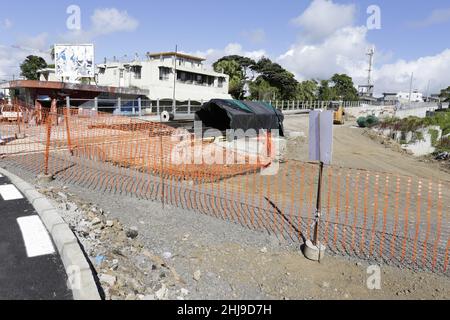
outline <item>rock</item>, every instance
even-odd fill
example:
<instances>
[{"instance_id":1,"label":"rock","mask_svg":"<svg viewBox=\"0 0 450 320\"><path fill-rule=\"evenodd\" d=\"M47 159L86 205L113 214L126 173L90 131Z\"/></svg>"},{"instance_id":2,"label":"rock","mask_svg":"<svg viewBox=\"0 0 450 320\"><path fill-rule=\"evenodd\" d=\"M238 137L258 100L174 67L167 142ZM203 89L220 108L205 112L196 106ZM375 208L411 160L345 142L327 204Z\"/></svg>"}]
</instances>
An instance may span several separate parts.
<instances>
[{"instance_id":1,"label":"rock","mask_svg":"<svg viewBox=\"0 0 450 320\"><path fill-rule=\"evenodd\" d=\"M114 276L113 276L106 274L100 274L99 277L100 282L109 285L111 287L115 285L117 281L117 278Z\"/></svg>"},{"instance_id":2,"label":"rock","mask_svg":"<svg viewBox=\"0 0 450 320\"><path fill-rule=\"evenodd\" d=\"M106 225L109 229L110 228L114 227L114 221L110 220L106 221Z\"/></svg>"},{"instance_id":3,"label":"rock","mask_svg":"<svg viewBox=\"0 0 450 320\"><path fill-rule=\"evenodd\" d=\"M111 267L112 271L113 269L114 271L118 269L119 265L119 260L115 259L112 261Z\"/></svg>"},{"instance_id":4,"label":"rock","mask_svg":"<svg viewBox=\"0 0 450 320\"><path fill-rule=\"evenodd\" d=\"M182 288L180 291L180 293L184 296L185 296L189 295L189 291L186 289Z\"/></svg>"},{"instance_id":5,"label":"rock","mask_svg":"<svg viewBox=\"0 0 450 320\"><path fill-rule=\"evenodd\" d=\"M138 237L139 233L138 229L135 227L133 227L129 229L126 232L126 236L131 239L134 239Z\"/></svg>"},{"instance_id":6,"label":"rock","mask_svg":"<svg viewBox=\"0 0 450 320\"><path fill-rule=\"evenodd\" d=\"M198 282L199 281L201 280L202 274L200 270L199 270L195 272L193 278L194 280Z\"/></svg>"},{"instance_id":7,"label":"rock","mask_svg":"<svg viewBox=\"0 0 450 320\"><path fill-rule=\"evenodd\" d=\"M101 219L97 218L94 218L91 222L91 227L96 227L100 226L102 222Z\"/></svg>"},{"instance_id":8,"label":"rock","mask_svg":"<svg viewBox=\"0 0 450 320\"><path fill-rule=\"evenodd\" d=\"M330 286L331 285L327 282L323 282L322 287L323 288L329 288Z\"/></svg>"},{"instance_id":9,"label":"rock","mask_svg":"<svg viewBox=\"0 0 450 320\"><path fill-rule=\"evenodd\" d=\"M166 300L168 299L169 291L165 285L162 285L162 288L155 293L155 296L157 300Z\"/></svg>"},{"instance_id":10,"label":"rock","mask_svg":"<svg viewBox=\"0 0 450 320\"><path fill-rule=\"evenodd\" d=\"M58 196L64 200L67 200L68 199L67 195L61 192L58 192Z\"/></svg>"},{"instance_id":11,"label":"rock","mask_svg":"<svg viewBox=\"0 0 450 320\"><path fill-rule=\"evenodd\" d=\"M155 301L156 299L155 295L147 295L143 297L142 300L145 301Z\"/></svg>"},{"instance_id":12,"label":"rock","mask_svg":"<svg viewBox=\"0 0 450 320\"><path fill-rule=\"evenodd\" d=\"M268 251L269 250L265 247L260 250L260 251L262 254L266 254Z\"/></svg>"},{"instance_id":13,"label":"rock","mask_svg":"<svg viewBox=\"0 0 450 320\"><path fill-rule=\"evenodd\" d=\"M166 253L163 253L163 258L167 260L170 260L172 257L172 253L168 252L164 252Z\"/></svg>"}]
</instances>

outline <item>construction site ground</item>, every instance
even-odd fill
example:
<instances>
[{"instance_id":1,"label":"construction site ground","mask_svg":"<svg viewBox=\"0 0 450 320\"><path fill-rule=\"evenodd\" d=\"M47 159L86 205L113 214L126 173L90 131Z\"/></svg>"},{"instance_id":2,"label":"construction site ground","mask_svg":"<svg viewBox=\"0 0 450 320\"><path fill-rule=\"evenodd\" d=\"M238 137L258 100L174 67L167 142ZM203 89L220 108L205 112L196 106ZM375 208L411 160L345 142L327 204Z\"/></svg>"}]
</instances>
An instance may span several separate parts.
<instances>
[{"instance_id":1,"label":"construction site ground","mask_svg":"<svg viewBox=\"0 0 450 320\"><path fill-rule=\"evenodd\" d=\"M139 231L138 241L144 249L163 260L171 275L160 272L148 282L145 277L140 280L143 286L151 286L153 291L124 289L119 291L115 282L111 287L104 283L107 298L120 298L221 299L447 299L450 295L450 282L448 276L381 266L381 290L369 290L367 286L367 263L360 261L333 256L329 256L320 264L308 261L303 257L299 246L263 232L251 231L244 227L187 210L168 206L162 207L162 203L99 192L74 185L63 185L56 180L53 184L40 186L42 192L51 197L63 212L64 218L77 230L73 207L64 203L69 200L79 206L102 208L95 211L106 213L108 219L117 219L124 227ZM438 164L415 158L399 151L398 146L382 143L371 137L363 130L354 127L354 121L344 126L335 128L334 165L395 173L426 179L432 177L450 183L450 174L443 171ZM112 260L145 260L140 250L129 250L127 254L120 254L115 249L114 234L110 234L111 243L102 243L102 254ZM288 140L287 159L307 161L307 136ZM289 131L308 133L308 116L287 116L284 127ZM19 170L13 166L8 165L6 169L34 183L35 177ZM97 271L99 275L121 269L100 264ZM176 277L174 281L169 281L163 293L155 282L165 282L172 276ZM122 262L128 267L121 271L132 277L130 263ZM99 252L86 250L93 261L98 257ZM152 271L152 265L144 264L138 268ZM115 233L115 229L104 229L103 233ZM88 247L91 239L87 236L83 243ZM127 242L124 246L133 246Z\"/></svg>"}]
</instances>

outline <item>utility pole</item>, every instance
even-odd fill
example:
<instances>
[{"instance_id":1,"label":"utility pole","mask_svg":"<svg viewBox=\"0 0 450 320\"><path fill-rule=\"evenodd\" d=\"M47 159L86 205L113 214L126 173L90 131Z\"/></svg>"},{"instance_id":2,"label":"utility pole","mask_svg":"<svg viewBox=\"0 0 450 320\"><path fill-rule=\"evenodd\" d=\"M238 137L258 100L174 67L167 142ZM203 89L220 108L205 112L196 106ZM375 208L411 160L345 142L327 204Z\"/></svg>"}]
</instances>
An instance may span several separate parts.
<instances>
[{"instance_id":1,"label":"utility pole","mask_svg":"<svg viewBox=\"0 0 450 320\"><path fill-rule=\"evenodd\" d=\"M414 73L412 73L411 76L410 84L409 99L409 108L411 108L412 93L412 89L413 83Z\"/></svg>"},{"instance_id":2,"label":"utility pole","mask_svg":"<svg viewBox=\"0 0 450 320\"><path fill-rule=\"evenodd\" d=\"M177 58L178 50L178 46L177 44L175 49L174 66L174 77L173 96L173 101L172 112L175 117L176 111L176 90L177 72Z\"/></svg>"},{"instance_id":3,"label":"utility pole","mask_svg":"<svg viewBox=\"0 0 450 320\"><path fill-rule=\"evenodd\" d=\"M369 55L369 63L368 76L368 80L367 85L370 87L372 83L372 78L373 66L374 60L375 48L373 47L371 48L370 48L367 54L368 57Z\"/></svg>"},{"instance_id":4,"label":"utility pole","mask_svg":"<svg viewBox=\"0 0 450 320\"><path fill-rule=\"evenodd\" d=\"M429 100L429 98L430 92L429 94L431 80L429 80L427 85L426 98L426 102L430 101Z\"/></svg>"}]
</instances>

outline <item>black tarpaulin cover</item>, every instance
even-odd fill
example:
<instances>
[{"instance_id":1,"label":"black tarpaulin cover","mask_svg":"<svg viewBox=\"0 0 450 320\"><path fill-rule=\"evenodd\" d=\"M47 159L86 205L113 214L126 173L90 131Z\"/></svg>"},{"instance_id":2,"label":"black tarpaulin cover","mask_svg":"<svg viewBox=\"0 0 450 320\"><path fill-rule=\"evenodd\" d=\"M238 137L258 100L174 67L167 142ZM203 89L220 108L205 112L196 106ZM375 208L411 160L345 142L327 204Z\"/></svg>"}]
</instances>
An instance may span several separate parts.
<instances>
[{"instance_id":1,"label":"black tarpaulin cover","mask_svg":"<svg viewBox=\"0 0 450 320\"><path fill-rule=\"evenodd\" d=\"M262 129L267 130L279 130L281 136L284 136L283 127L284 116L281 111L274 108L271 104L263 102L257 102L230 100L214 99L203 105L201 109L196 114L196 121L202 121L204 126L215 128L222 131L230 129L242 129L245 131L251 129L258 131Z\"/></svg>"}]
</instances>

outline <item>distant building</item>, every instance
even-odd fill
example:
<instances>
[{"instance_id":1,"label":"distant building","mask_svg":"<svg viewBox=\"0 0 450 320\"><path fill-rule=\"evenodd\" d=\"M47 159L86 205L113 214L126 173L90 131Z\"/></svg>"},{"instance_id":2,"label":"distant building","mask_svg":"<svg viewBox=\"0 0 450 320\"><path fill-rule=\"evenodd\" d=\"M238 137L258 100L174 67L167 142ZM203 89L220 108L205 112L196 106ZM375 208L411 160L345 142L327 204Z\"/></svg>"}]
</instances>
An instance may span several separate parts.
<instances>
[{"instance_id":1,"label":"distant building","mask_svg":"<svg viewBox=\"0 0 450 320\"><path fill-rule=\"evenodd\" d=\"M399 102L400 103L417 102L424 102L423 94L418 92L419 91L413 91L411 95L411 101L410 98L410 93L408 92L388 93L383 93L383 101L386 102L390 102L395 103Z\"/></svg>"},{"instance_id":2,"label":"distant building","mask_svg":"<svg viewBox=\"0 0 450 320\"><path fill-rule=\"evenodd\" d=\"M398 101L402 103L405 103L410 101L413 102L424 102L423 94L418 92L419 91L413 91L411 95L411 100L410 97L410 93L400 92L397 95Z\"/></svg>"},{"instance_id":3,"label":"distant building","mask_svg":"<svg viewBox=\"0 0 450 320\"><path fill-rule=\"evenodd\" d=\"M148 90L150 93L148 98L153 101L158 100L165 101L173 101L174 89L174 82L176 86L176 101L186 101L190 100L199 102L204 101L208 101L215 98L222 99L230 99L229 90L229 76L222 73L218 73L211 69L207 68L203 65L204 59L197 57L179 53L171 52L148 54L146 61L118 62L109 62L97 65L97 83L102 86L131 87ZM175 73L176 68L176 82L174 81Z\"/></svg>"}]
</instances>

